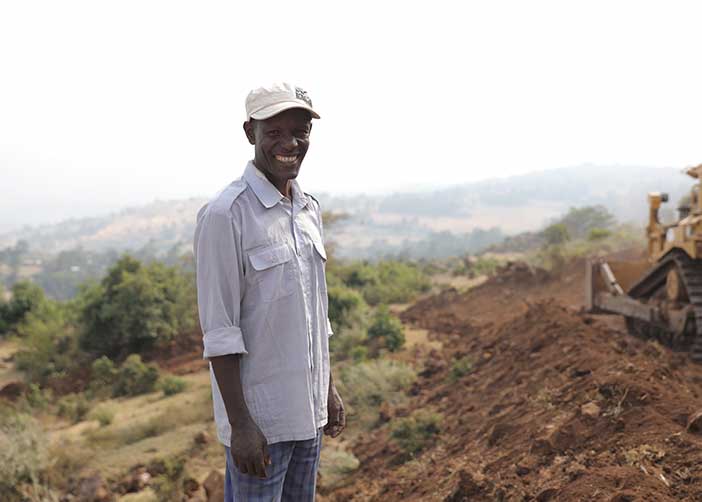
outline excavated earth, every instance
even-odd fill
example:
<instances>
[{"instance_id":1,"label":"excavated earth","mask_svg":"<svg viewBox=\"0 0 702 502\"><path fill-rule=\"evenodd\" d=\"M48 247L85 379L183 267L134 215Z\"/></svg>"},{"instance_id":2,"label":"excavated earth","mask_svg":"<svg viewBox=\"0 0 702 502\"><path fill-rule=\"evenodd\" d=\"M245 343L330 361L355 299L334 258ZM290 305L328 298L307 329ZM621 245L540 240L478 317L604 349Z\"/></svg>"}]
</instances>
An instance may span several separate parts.
<instances>
[{"instance_id":1,"label":"excavated earth","mask_svg":"<svg viewBox=\"0 0 702 502\"><path fill-rule=\"evenodd\" d=\"M353 450L361 464L344 485L321 495L321 500L494 501L702 501L702 366L690 362L686 355L626 334L622 320L615 316L594 316L582 312L584 262L571 264L558 276L513 264L481 286L461 295L453 289L419 302L403 313L403 322L430 330L432 338L443 343L443 349L416 353L421 371L408 406L384 413L386 422L359 440ZM431 445L409 460L389 434L395 420L419 409L429 409L442 415L440 431ZM456 380L450 374L453 361L468 357L473 363L472 371Z\"/></svg>"}]
</instances>

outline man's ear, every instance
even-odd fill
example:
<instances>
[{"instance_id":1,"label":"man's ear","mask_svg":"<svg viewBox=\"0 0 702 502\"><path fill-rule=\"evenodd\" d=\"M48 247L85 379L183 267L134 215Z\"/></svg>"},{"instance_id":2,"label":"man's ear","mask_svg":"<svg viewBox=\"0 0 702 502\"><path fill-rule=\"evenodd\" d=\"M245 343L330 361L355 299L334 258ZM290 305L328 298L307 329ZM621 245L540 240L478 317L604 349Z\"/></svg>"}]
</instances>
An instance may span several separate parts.
<instances>
[{"instance_id":1,"label":"man's ear","mask_svg":"<svg viewBox=\"0 0 702 502\"><path fill-rule=\"evenodd\" d=\"M254 126L253 120L250 120L243 123L243 128L245 133L248 140L251 145L255 145L255 141Z\"/></svg>"}]
</instances>

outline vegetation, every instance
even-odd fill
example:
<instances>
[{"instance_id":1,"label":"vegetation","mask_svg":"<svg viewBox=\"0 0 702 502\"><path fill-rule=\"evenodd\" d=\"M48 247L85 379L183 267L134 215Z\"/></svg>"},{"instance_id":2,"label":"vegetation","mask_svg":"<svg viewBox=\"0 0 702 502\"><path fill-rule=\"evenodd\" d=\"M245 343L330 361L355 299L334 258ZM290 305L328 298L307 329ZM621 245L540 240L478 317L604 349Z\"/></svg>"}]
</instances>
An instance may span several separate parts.
<instances>
[{"instance_id":1,"label":"vegetation","mask_svg":"<svg viewBox=\"0 0 702 502\"><path fill-rule=\"evenodd\" d=\"M192 328L195 323L195 295L193 283L174 268L158 263L146 265L129 256L123 256L100 283L86 290L81 318L84 329L80 338L81 348L95 355L103 355L120 360L133 353L143 353L154 348L158 344L165 344L181 333Z\"/></svg>"},{"instance_id":2,"label":"vegetation","mask_svg":"<svg viewBox=\"0 0 702 502\"><path fill-rule=\"evenodd\" d=\"M26 484L35 487L40 484L42 471L46 468L49 462L47 447L48 442L40 426L33 418L28 415L12 413L6 410L0 413L0 491L5 501L16 501L25 500L22 494L21 487Z\"/></svg>"},{"instance_id":3,"label":"vegetation","mask_svg":"<svg viewBox=\"0 0 702 502\"><path fill-rule=\"evenodd\" d=\"M155 477L151 486L159 502L170 502L176 500L181 500L183 497L183 485L186 475L186 460L181 455L173 458L168 458L160 462L161 466L158 470L163 472L159 476Z\"/></svg>"},{"instance_id":4,"label":"vegetation","mask_svg":"<svg viewBox=\"0 0 702 502\"><path fill-rule=\"evenodd\" d=\"M169 375L162 379L159 385L160 388L163 392L164 396L169 396L174 395L180 393L184 391L187 385L185 380L181 378L174 376Z\"/></svg>"},{"instance_id":5,"label":"vegetation","mask_svg":"<svg viewBox=\"0 0 702 502\"><path fill-rule=\"evenodd\" d=\"M466 356L461 358L454 360L451 366L449 374L449 378L452 383L454 383L459 380L464 376L472 372L473 368L473 361L471 357Z\"/></svg>"},{"instance_id":6,"label":"vegetation","mask_svg":"<svg viewBox=\"0 0 702 502\"><path fill-rule=\"evenodd\" d=\"M415 298L418 294L428 291L430 287L430 281L428 277L416 263L390 260L372 264L365 262L354 262L338 266L330 271L330 276L342 282L346 287L358 290L368 305L375 306L380 304L405 303ZM330 281L334 286L334 279Z\"/></svg>"},{"instance_id":7,"label":"vegetation","mask_svg":"<svg viewBox=\"0 0 702 502\"><path fill-rule=\"evenodd\" d=\"M139 354L130 354L116 373L114 383L112 387L112 392L114 397L125 396L133 396L154 391L159 377L159 372L157 366L143 363Z\"/></svg>"},{"instance_id":8,"label":"vegetation","mask_svg":"<svg viewBox=\"0 0 702 502\"><path fill-rule=\"evenodd\" d=\"M380 348L385 348L391 352L395 352L399 350L404 346L405 340L404 332L401 322L396 318L392 316L386 306L380 306L377 310L374 316L373 321L368 330L368 336L369 340L378 342Z\"/></svg>"},{"instance_id":9,"label":"vegetation","mask_svg":"<svg viewBox=\"0 0 702 502\"><path fill-rule=\"evenodd\" d=\"M440 431L440 425L442 418L440 414L424 409L420 409L413 412L410 416L397 419L393 424L391 428L391 437L400 447L405 454L410 458L420 452L429 445Z\"/></svg>"},{"instance_id":10,"label":"vegetation","mask_svg":"<svg viewBox=\"0 0 702 502\"><path fill-rule=\"evenodd\" d=\"M398 405L404 402L406 398L405 392L416 379L416 371L408 365L402 363L385 359L378 359L358 363L342 367L335 383L348 408L347 414L354 417L352 421L363 429L369 429L378 425L379 411L381 404Z\"/></svg>"}]
</instances>

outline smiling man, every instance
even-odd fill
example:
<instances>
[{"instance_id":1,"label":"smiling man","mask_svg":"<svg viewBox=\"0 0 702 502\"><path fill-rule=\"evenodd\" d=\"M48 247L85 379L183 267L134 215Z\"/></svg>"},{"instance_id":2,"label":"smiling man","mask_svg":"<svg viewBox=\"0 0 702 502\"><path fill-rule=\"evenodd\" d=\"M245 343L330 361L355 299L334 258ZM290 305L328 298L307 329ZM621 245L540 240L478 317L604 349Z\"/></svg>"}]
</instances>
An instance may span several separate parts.
<instances>
[{"instance_id":1,"label":"smiling man","mask_svg":"<svg viewBox=\"0 0 702 502\"><path fill-rule=\"evenodd\" d=\"M321 211L317 200L302 191L296 179L310 143L312 119L319 119L306 92L286 82L250 91L246 101L247 119L243 126L247 139L254 147L254 159L247 164L242 177L231 183L199 211L194 243L199 310L204 342L204 357L210 361L215 418L219 440L224 444L227 462L225 501L314 501L322 432L335 438L345 427L344 406L334 386L329 364L328 337L333 335L329 321Z\"/></svg>"}]
</instances>

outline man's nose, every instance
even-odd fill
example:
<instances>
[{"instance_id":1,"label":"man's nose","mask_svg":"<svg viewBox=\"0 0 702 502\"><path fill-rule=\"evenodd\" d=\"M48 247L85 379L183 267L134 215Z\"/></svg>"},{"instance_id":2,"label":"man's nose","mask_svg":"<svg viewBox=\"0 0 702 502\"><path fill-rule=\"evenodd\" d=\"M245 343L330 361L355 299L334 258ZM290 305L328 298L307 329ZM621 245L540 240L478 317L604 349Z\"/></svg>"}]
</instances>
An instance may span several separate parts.
<instances>
[{"instance_id":1,"label":"man's nose","mask_svg":"<svg viewBox=\"0 0 702 502\"><path fill-rule=\"evenodd\" d=\"M286 136L283 141L282 147L286 150L290 151L294 150L298 147L298 143L297 139L293 136L292 135L290 136Z\"/></svg>"}]
</instances>

